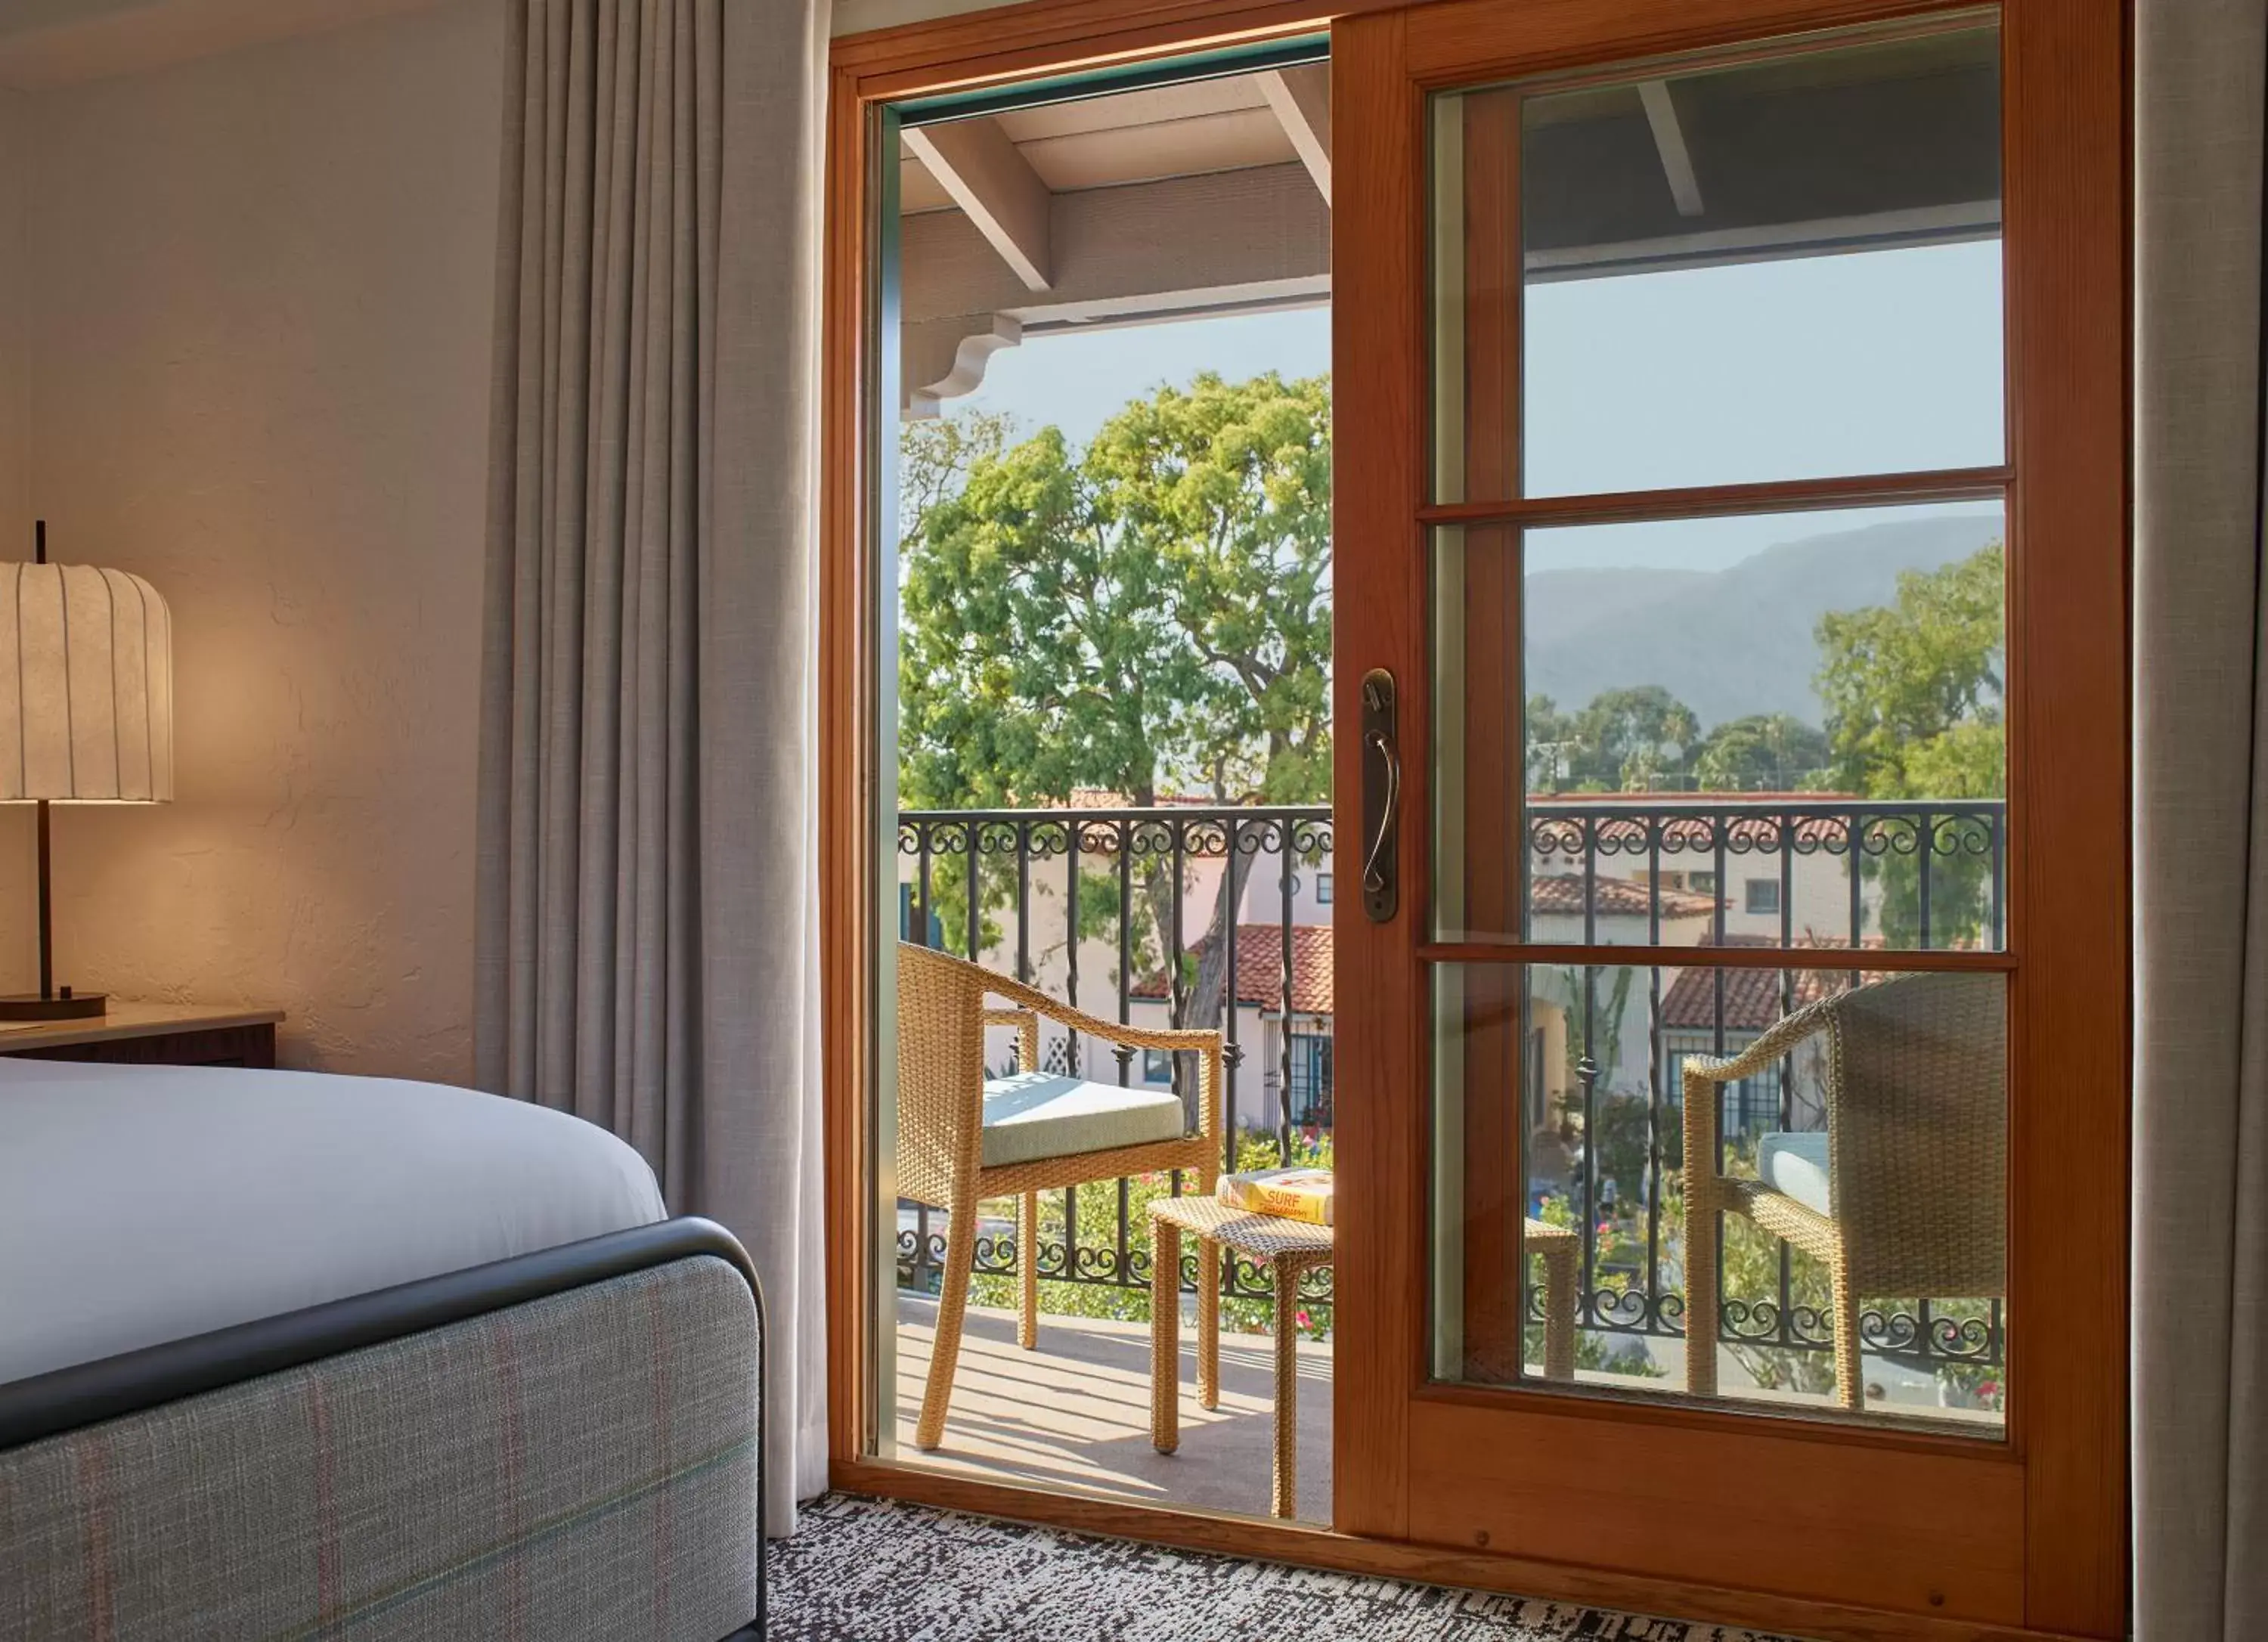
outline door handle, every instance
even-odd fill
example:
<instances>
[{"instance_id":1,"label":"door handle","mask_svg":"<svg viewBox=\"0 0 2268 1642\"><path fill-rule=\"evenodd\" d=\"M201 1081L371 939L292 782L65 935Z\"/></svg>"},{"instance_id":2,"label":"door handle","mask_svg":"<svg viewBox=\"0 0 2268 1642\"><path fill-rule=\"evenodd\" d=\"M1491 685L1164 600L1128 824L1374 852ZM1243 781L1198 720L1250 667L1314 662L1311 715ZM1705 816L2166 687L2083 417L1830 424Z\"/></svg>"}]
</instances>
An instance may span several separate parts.
<instances>
[{"instance_id":1,"label":"door handle","mask_svg":"<svg viewBox=\"0 0 2268 1642\"><path fill-rule=\"evenodd\" d=\"M1362 831L1364 848L1360 881L1364 911L1373 923L1389 922L1398 911L1398 822L1402 776L1397 736L1396 690L1393 675L1386 669L1373 669L1366 674L1361 685Z\"/></svg>"}]
</instances>

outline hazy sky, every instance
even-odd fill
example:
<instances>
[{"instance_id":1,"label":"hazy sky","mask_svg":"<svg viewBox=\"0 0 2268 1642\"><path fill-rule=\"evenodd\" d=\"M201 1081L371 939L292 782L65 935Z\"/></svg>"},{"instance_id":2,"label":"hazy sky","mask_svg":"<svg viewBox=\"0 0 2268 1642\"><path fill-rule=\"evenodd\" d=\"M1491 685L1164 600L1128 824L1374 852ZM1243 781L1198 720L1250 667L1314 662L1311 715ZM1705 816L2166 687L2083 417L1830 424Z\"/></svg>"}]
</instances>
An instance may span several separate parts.
<instances>
[{"instance_id":1,"label":"hazy sky","mask_svg":"<svg viewBox=\"0 0 2268 1642\"><path fill-rule=\"evenodd\" d=\"M1182 387L1208 368L1233 381L1273 370L1291 379L1329 371L1329 310L1317 307L1230 317L1060 332L1040 336L992 356L979 389L966 397L946 401L947 415L970 409L1012 414L1027 431L1052 423L1078 443L1085 443L1117 409L1167 383Z\"/></svg>"},{"instance_id":2,"label":"hazy sky","mask_svg":"<svg viewBox=\"0 0 2268 1642\"><path fill-rule=\"evenodd\" d=\"M2003 456L1999 246L1986 242L1550 283L1528 293L1527 487L1532 494L1565 494L1998 463ZM1329 313L1322 308L1045 335L994 355L978 392L948 404L948 415L976 408L1011 413L1027 431L1053 423L1080 442L1128 400L1211 369L1233 380L1270 369L1295 377L1329 370ZM1530 570L1576 564L1720 568L1779 541L1870 523L1881 515L1861 510L1559 532L1530 541Z\"/></svg>"}]
</instances>

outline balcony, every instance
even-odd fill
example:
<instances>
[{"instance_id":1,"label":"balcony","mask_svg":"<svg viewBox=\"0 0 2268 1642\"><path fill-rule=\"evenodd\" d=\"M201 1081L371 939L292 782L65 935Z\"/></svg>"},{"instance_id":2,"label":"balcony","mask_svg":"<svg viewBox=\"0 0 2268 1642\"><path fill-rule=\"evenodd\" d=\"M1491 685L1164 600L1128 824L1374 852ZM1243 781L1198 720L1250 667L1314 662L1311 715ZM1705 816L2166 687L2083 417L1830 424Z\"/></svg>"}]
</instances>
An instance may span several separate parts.
<instances>
[{"instance_id":1,"label":"balcony","mask_svg":"<svg viewBox=\"0 0 2268 1642\"><path fill-rule=\"evenodd\" d=\"M946 1442L924 1462L965 1476L1063 1491L1079 1491L1189 1508L1257 1514L1268 1505L1272 1454L1272 1342L1268 1337L1225 1329L1221 1344L1219 1408L1203 1411L1185 1389L1179 1452L1161 1456L1151 1446L1148 1402L1149 1333L1147 1323L1052 1314L1043 1318L1038 1351L1018 1349L1012 1310L973 1307L968 1314ZM1312 1523L1329 1523L1331 1500L1331 1355L1328 1341L1303 1341L1299 1344L1298 1516ZM929 1366L935 1307L924 1297L901 1295L895 1380L898 1428L909 1442ZM1181 1373L1185 1388L1195 1384L1192 1354L1185 1329Z\"/></svg>"},{"instance_id":2,"label":"balcony","mask_svg":"<svg viewBox=\"0 0 2268 1642\"><path fill-rule=\"evenodd\" d=\"M1144 1026L1219 1023L1226 1040L1225 1166L1245 1169L1330 1158L1335 1110L1329 924L1335 902L1331 822L1326 808L1172 806L902 814L898 835L902 926L908 939L954 950L1091 1012ZM1518 896L1520 933L1536 942L1780 948L1803 966L1822 947L1863 951L1999 946L2005 928L2007 825L1998 801L1881 802L1832 796L1613 794L1532 798ZM1792 1010L1870 972L1662 966L1536 972L1525 995L1518 1127L1524 1212L1577 1235L1578 1381L1640 1393L1680 1386L1686 1347L1679 1125L1683 1057L1735 1053ZM1042 1210L1042 1352L1020 1373L983 1373L990 1413L1022 1395L1064 1419L1067 1399L1094 1398L1094 1455L1060 1462L1091 1486L1146 1497L1174 1476L1189 1498L1214 1504L1224 1488L1264 1501L1265 1484L1225 1458L1233 1484L1204 1472L1200 1440L1164 1462L1115 1430L1126 1374L1147 1375L1138 1350L1152 1278L1145 1203L1185 1183L1159 1175L1050 1193ZM1744 1222L1727 1231L1716 1333L1723 1395L1765 1405L1829 1405L1832 1337L1818 1270ZM1868 1299L1859 1318L1868 1410L1961 1423L1997 1420L2007 1326L1999 1301ZM1727 1167L1741 1170L1764 1132L1824 1127L1800 1057L1724 1090L1719 1116ZM943 1211L908 1202L899 1206L900 1367L926 1361L924 1300L940 1280ZM968 1349L985 1354L1015 1294L1014 1204L983 1206ZM1195 1094L1188 1068L1049 1027L1042 1064L1096 1081L1148 1082ZM1238 1262L1224 1275L1224 1329L1257 1339L1270 1329L1273 1300L1266 1275ZM1302 1285L1303 1373L1328 1377L1333 1293L1328 1269ZM1526 1329L1514 1373L1540 1375L1545 1298L1535 1262L1519 1261ZM961 1433L979 1404L958 1399L941 1461L977 1464ZM1012 1036L997 1027L986 1064L1012 1068ZM1308 1447L1329 1404L1314 1395L1301 1408ZM1049 1443L1079 1448L1075 1419Z\"/></svg>"}]
</instances>

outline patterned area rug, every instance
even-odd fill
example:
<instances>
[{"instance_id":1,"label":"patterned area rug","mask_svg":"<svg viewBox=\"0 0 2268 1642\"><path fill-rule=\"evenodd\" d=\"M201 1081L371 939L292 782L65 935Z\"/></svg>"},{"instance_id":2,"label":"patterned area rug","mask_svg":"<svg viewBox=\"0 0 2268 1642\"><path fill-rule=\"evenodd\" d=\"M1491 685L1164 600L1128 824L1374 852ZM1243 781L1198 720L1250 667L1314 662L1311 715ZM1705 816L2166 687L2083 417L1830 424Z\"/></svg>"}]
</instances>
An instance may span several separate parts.
<instances>
[{"instance_id":1,"label":"patterned area rug","mask_svg":"<svg viewBox=\"0 0 2268 1642\"><path fill-rule=\"evenodd\" d=\"M895 1503L832 1495L806 1508L798 1535L773 1549L773 1637L777 1642L1555 1642L1564 1638L1613 1642L1778 1642L1755 1633L1624 1615L1552 1602L1329 1573L1151 1547Z\"/></svg>"}]
</instances>

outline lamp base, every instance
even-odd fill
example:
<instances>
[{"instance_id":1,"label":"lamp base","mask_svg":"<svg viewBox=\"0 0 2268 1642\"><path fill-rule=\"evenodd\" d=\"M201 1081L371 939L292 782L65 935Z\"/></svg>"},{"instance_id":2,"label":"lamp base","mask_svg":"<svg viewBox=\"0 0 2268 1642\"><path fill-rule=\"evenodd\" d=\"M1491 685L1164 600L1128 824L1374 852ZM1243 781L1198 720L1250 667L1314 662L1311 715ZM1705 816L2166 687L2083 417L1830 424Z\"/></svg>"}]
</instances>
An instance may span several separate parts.
<instances>
[{"instance_id":1,"label":"lamp base","mask_svg":"<svg viewBox=\"0 0 2268 1642\"><path fill-rule=\"evenodd\" d=\"M0 996L0 1022L55 1021L102 1017L107 1012L107 996L102 994L74 994L66 987L55 998L43 998L36 994Z\"/></svg>"}]
</instances>

